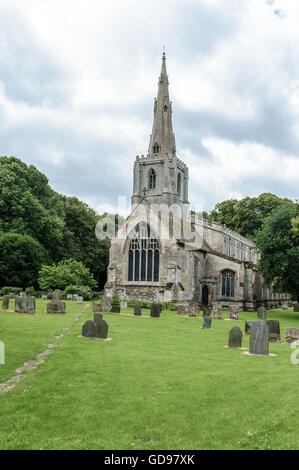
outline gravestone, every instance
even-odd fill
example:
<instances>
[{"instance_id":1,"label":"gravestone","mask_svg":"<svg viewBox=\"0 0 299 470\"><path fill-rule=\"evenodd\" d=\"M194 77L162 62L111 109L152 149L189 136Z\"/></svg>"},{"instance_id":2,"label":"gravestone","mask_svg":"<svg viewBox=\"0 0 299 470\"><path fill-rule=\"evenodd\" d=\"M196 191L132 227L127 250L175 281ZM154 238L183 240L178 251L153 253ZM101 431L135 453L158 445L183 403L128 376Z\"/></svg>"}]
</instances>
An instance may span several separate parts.
<instances>
[{"instance_id":1,"label":"gravestone","mask_svg":"<svg viewBox=\"0 0 299 470\"><path fill-rule=\"evenodd\" d=\"M141 306L139 305L135 305L134 308L134 316L141 316Z\"/></svg>"},{"instance_id":2,"label":"gravestone","mask_svg":"<svg viewBox=\"0 0 299 470\"><path fill-rule=\"evenodd\" d=\"M176 303L177 311L178 315L186 315L188 312L188 303L186 302Z\"/></svg>"},{"instance_id":3,"label":"gravestone","mask_svg":"<svg viewBox=\"0 0 299 470\"><path fill-rule=\"evenodd\" d=\"M210 316L212 311L211 307L209 306L203 306L203 316Z\"/></svg>"},{"instance_id":4,"label":"gravestone","mask_svg":"<svg viewBox=\"0 0 299 470\"><path fill-rule=\"evenodd\" d=\"M103 296L101 302L102 312L111 312L111 298L106 296Z\"/></svg>"},{"instance_id":5,"label":"gravestone","mask_svg":"<svg viewBox=\"0 0 299 470\"><path fill-rule=\"evenodd\" d=\"M189 316L193 317L197 317L199 312L199 304L196 302L190 302L188 308L188 310Z\"/></svg>"},{"instance_id":6,"label":"gravestone","mask_svg":"<svg viewBox=\"0 0 299 470\"><path fill-rule=\"evenodd\" d=\"M294 327L290 327L286 329L285 335L285 339L286 343L291 343L297 341L299 341L299 328Z\"/></svg>"},{"instance_id":7,"label":"gravestone","mask_svg":"<svg viewBox=\"0 0 299 470\"><path fill-rule=\"evenodd\" d=\"M240 320L240 310L238 306L232 305L234 306L230 306L229 309L230 319L235 320Z\"/></svg>"},{"instance_id":8,"label":"gravestone","mask_svg":"<svg viewBox=\"0 0 299 470\"><path fill-rule=\"evenodd\" d=\"M57 289L52 292L52 296L51 297L52 301L59 302L62 300L62 292L58 289Z\"/></svg>"},{"instance_id":9,"label":"gravestone","mask_svg":"<svg viewBox=\"0 0 299 470\"><path fill-rule=\"evenodd\" d=\"M98 303L94 302L93 301L92 308L93 313L97 312L101 312L101 304L96 304Z\"/></svg>"},{"instance_id":10,"label":"gravestone","mask_svg":"<svg viewBox=\"0 0 299 470\"><path fill-rule=\"evenodd\" d=\"M203 318L204 321L203 325L203 329L209 329L211 326L212 320L212 316L210 315L205 315Z\"/></svg>"},{"instance_id":11,"label":"gravestone","mask_svg":"<svg viewBox=\"0 0 299 470\"><path fill-rule=\"evenodd\" d=\"M283 303L281 308L284 310L288 310L289 307L287 303Z\"/></svg>"},{"instance_id":12,"label":"gravestone","mask_svg":"<svg viewBox=\"0 0 299 470\"><path fill-rule=\"evenodd\" d=\"M111 312L116 313L120 313L120 306L113 306L111 310Z\"/></svg>"},{"instance_id":13,"label":"gravestone","mask_svg":"<svg viewBox=\"0 0 299 470\"><path fill-rule=\"evenodd\" d=\"M9 308L9 295L5 295L3 296L2 309L4 310Z\"/></svg>"},{"instance_id":14,"label":"gravestone","mask_svg":"<svg viewBox=\"0 0 299 470\"><path fill-rule=\"evenodd\" d=\"M228 347L231 348L241 348L242 346L242 332L239 326L235 326L230 330L229 334Z\"/></svg>"},{"instance_id":15,"label":"gravestone","mask_svg":"<svg viewBox=\"0 0 299 470\"><path fill-rule=\"evenodd\" d=\"M259 321L250 327L250 341L249 350L250 354L269 356L269 326L265 322Z\"/></svg>"},{"instance_id":16,"label":"gravestone","mask_svg":"<svg viewBox=\"0 0 299 470\"><path fill-rule=\"evenodd\" d=\"M64 302L51 301L51 302L47 304L47 314L65 314L66 312L66 303Z\"/></svg>"},{"instance_id":17,"label":"gravestone","mask_svg":"<svg viewBox=\"0 0 299 470\"><path fill-rule=\"evenodd\" d=\"M278 320L274 319L269 319L271 320L267 320L266 323L269 327L269 342L274 343L280 343L281 338L280 333L280 324Z\"/></svg>"},{"instance_id":18,"label":"gravestone","mask_svg":"<svg viewBox=\"0 0 299 470\"><path fill-rule=\"evenodd\" d=\"M120 307L126 309L127 307L127 302L126 301L122 301L120 304Z\"/></svg>"},{"instance_id":19,"label":"gravestone","mask_svg":"<svg viewBox=\"0 0 299 470\"><path fill-rule=\"evenodd\" d=\"M82 304L83 302L83 297L81 296L79 296L77 302L77 304Z\"/></svg>"},{"instance_id":20,"label":"gravestone","mask_svg":"<svg viewBox=\"0 0 299 470\"><path fill-rule=\"evenodd\" d=\"M261 320L265 320L266 318L266 309L264 307L260 307L259 309L258 307L258 318Z\"/></svg>"},{"instance_id":21,"label":"gravestone","mask_svg":"<svg viewBox=\"0 0 299 470\"><path fill-rule=\"evenodd\" d=\"M217 304L213 304L213 319L219 319L223 320L222 311L222 305Z\"/></svg>"},{"instance_id":22,"label":"gravestone","mask_svg":"<svg viewBox=\"0 0 299 470\"><path fill-rule=\"evenodd\" d=\"M15 301L15 312L20 313L24 313L35 314L35 298L33 297L24 297L16 296Z\"/></svg>"},{"instance_id":23,"label":"gravestone","mask_svg":"<svg viewBox=\"0 0 299 470\"><path fill-rule=\"evenodd\" d=\"M245 321L245 334L250 334L250 329L253 324L255 324L255 321L247 321L249 320Z\"/></svg>"},{"instance_id":24,"label":"gravestone","mask_svg":"<svg viewBox=\"0 0 299 470\"><path fill-rule=\"evenodd\" d=\"M48 300L48 296L46 295L42 295L42 300Z\"/></svg>"},{"instance_id":25,"label":"gravestone","mask_svg":"<svg viewBox=\"0 0 299 470\"><path fill-rule=\"evenodd\" d=\"M20 297L26 297L26 292L20 292L19 296L20 294Z\"/></svg>"},{"instance_id":26,"label":"gravestone","mask_svg":"<svg viewBox=\"0 0 299 470\"><path fill-rule=\"evenodd\" d=\"M52 292L54 291L50 290L49 290L47 294L47 299L50 300L52 299Z\"/></svg>"},{"instance_id":27,"label":"gravestone","mask_svg":"<svg viewBox=\"0 0 299 470\"><path fill-rule=\"evenodd\" d=\"M96 313L94 313L94 320L89 320L83 325L82 330L82 336L89 337L94 337L103 339L107 339L108 333L108 325L104 319L103 321L103 317L102 314Z\"/></svg>"},{"instance_id":28,"label":"gravestone","mask_svg":"<svg viewBox=\"0 0 299 470\"><path fill-rule=\"evenodd\" d=\"M160 304L152 304L151 307L150 316L154 318L156 318L160 317L161 308Z\"/></svg>"},{"instance_id":29,"label":"gravestone","mask_svg":"<svg viewBox=\"0 0 299 470\"><path fill-rule=\"evenodd\" d=\"M96 325L94 321L90 320L89 320L83 325L82 330L82 336L89 337L96 337Z\"/></svg>"},{"instance_id":30,"label":"gravestone","mask_svg":"<svg viewBox=\"0 0 299 470\"><path fill-rule=\"evenodd\" d=\"M10 293L9 294L9 298L14 299L15 298L15 294L16 293L12 292Z\"/></svg>"},{"instance_id":31,"label":"gravestone","mask_svg":"<svg viewBox=\"0 0 299 470\"><path fill-rule=\"evenodd\" d=\"M78 300L79 296L78 294L73 294L73 300L76 301Z\"/></svg>"},{"instance_id":32,"label":"gravestone","mask_svg":"<svg viewBox=\"0 0 299 470\"><path fill-rule=\"evenodd\" d=\"M299 303L294 303L294 312L299 312Z\"/></svg>"},{"instance_id":33,"label":"gravestone","mask_svg":"<svg viewBox=\"0 0 299 470\"><path fill-rule=\"evenodd\" d=\"M71 294L67 294L67 300L69 301L73 300L73 295Z\"/></svg>"}]
</instances>

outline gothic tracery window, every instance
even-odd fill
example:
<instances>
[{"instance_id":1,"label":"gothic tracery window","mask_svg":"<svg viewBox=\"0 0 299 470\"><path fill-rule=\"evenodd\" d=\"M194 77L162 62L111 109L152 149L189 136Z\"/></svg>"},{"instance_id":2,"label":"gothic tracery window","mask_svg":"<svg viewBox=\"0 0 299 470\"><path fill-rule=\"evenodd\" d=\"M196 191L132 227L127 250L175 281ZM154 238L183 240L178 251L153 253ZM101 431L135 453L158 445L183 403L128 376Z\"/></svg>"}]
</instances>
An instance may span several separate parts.
<instances>
[{"instance_id":1,"label":"gothic tracery window","mask_svg":"<svg viewBox=\"0 0 299 470\"><path fill-rule=\"evenodd\" d=\"M155 237L151 232L150 227L144 224L138 224L136 228L132 239L129 246L128 257L128 281L141 282L159 282L159 272L160 252L158 240Z\"/></svg>"},{"instance_id":2,"label":"gothic tracery window","mask_svg":"<svg viewBox=\"0 0 299 470\"><path fill-rule=\"evenodd\" d=\"M221 273L221 297L231 298L235 296L235 275L234 271L226 270Z\"/></svg>"},{"instance_id":3,"label":"gothic tracery window","mask_svg":"<svg viewBox=\"0 0 299 470\"><path fill-rule=\"evenodd\" d=\"M155 189L156 185L156 173L152 168L149 170L148 177L148 189Z\"/></svg>"}]
</instances>

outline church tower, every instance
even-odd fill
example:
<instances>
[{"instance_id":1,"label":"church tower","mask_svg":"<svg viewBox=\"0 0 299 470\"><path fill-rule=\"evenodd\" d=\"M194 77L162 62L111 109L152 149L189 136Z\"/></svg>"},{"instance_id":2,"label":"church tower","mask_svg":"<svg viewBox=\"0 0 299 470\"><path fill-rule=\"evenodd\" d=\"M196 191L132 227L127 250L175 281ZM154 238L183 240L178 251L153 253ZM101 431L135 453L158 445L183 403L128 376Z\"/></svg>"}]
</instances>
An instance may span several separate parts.
<instances>
[{"instance_id":1,"label":"church tower","mask_svg":"<svg viewBox=\"0 0 299 470\"><path fill-rule=\"evenodd\" d=\"M151 204L172 206L177 208L176 214L181 217L186 218L189 214L188 189L188 168L182 161L178 159L176 154L175 137L172 124L172 104L169 98L169 83L166 68L166 56L163 52L161 72L159 79L157 97L154 103L154 116L152 132L147 155L137 156L134 165L134 177L132 203L133 208L145 199Z\"/></svg>"}]
</instances>

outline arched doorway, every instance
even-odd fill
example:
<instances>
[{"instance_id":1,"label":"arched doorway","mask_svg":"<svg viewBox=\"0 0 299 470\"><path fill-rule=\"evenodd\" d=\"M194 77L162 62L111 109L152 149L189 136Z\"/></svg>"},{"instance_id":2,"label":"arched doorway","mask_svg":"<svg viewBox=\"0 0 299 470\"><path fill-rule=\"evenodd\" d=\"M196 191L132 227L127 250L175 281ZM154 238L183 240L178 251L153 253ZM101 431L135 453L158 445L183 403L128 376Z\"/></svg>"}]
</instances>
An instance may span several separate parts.
<instances>
[{"instance_id":1,"label":"arched doorway","mask_svg":"<svg viewBox=\"0 0 299 470\"><path fill-rule=\"evenodd\" d=\"M202 302L203 306L208 306L209 304L209 290L208 286L204 285L206 286L203 286L202 291Z\"/></svg>"}]
</instances>

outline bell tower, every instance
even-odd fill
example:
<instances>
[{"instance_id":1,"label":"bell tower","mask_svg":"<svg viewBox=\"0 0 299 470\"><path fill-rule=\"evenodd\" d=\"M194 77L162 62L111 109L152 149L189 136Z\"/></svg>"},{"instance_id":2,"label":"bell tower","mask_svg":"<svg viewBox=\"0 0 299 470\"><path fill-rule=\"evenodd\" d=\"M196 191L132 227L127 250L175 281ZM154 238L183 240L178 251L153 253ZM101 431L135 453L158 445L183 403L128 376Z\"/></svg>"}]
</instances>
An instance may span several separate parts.
<instances>
[{"instance_id":1,"label":"bell tower","mask_svg":"<svg viewBox=\"0 0 299 470\"><path fill-rule=\"evenodd\" d=\"M166 56L163 52L161 72L158 84L158 92L154 104L154 115L152 131L150 138L147 156L137 156L134 165L134 176L132 202L133 207L139 204L143 199L147 199L151 203L159 205L178 206L178 215L184 218L189 215L188 188L189 175L187 166L182 161L177 158L176 152L175 137L172 124L172 104L169 98L169 83L166 68Z\"/></svg>"}]
</instances>

